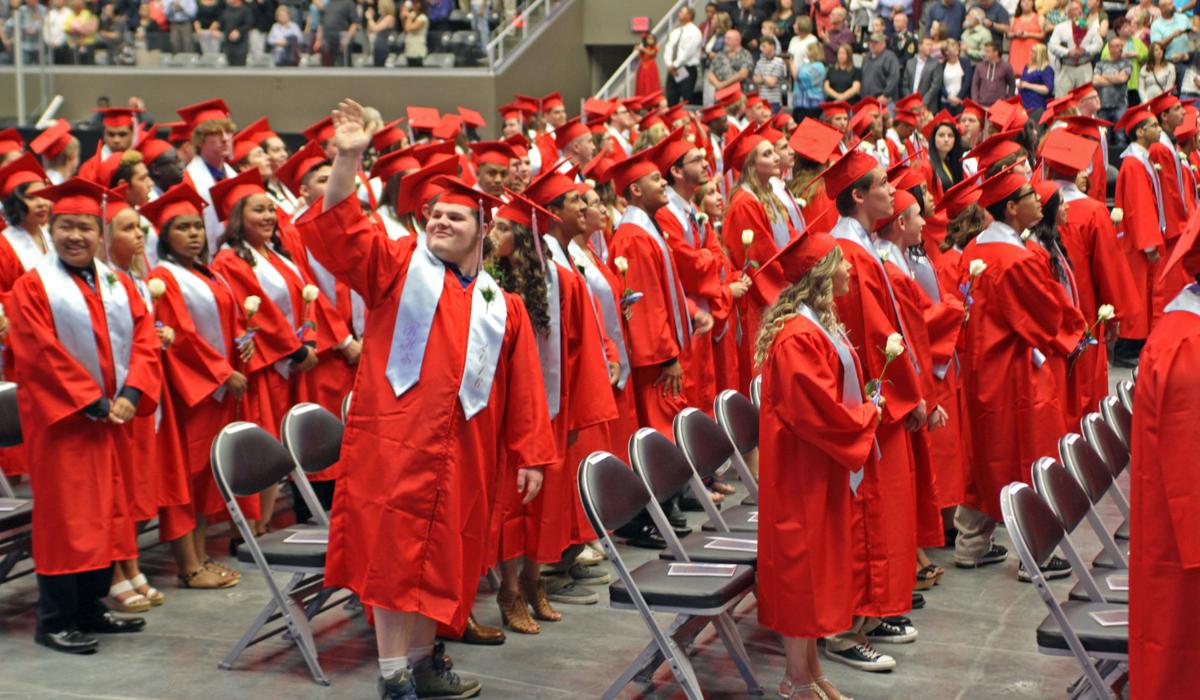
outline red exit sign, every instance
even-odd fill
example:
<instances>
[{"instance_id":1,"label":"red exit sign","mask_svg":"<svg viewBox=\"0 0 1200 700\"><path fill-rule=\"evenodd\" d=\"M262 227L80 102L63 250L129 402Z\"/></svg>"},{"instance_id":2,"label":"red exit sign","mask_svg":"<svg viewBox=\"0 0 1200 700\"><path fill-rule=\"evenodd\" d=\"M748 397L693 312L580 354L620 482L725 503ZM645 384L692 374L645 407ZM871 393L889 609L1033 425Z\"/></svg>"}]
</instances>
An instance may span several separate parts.
<instances>
[{"instance_id":1,"label":"red exit sign","mask_svg":"<svg viewBox=\"0 0 1200 700\"><path fill-rule=\"evenodd\" d=\"M650 31L650 18L647 16L636 16L631 19L631 31L639 33L644 33Z\"/></svg>"}]
</instances>

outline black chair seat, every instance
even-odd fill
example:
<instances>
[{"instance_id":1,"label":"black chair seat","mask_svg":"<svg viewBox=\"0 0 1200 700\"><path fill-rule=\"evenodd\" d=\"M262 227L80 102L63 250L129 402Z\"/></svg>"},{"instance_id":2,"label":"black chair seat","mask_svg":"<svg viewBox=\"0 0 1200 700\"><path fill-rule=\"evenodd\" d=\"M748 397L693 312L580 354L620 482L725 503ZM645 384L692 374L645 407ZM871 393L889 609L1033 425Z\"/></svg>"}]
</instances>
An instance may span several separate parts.
<instances>
[{"instance_id":1,"label":"black chair seat","mask_svg":"<svg viewBox=\"0 0 1200 700\"><path fill-rule=\"evenodd\" d=\"M1128 519L1125 519L1113 535L1116 540L1121 540L1126 541L1130 540L1130 528Z\"/></svg>"},{"instance_id":2,"label":"black chair seat","mask_svg":"<svg viewBox=\"0 0 1200 700\"><path fill-rule=\"evenodd\" d=\"M296 532L291 530L281 530L265 534L256 540L268 564L272 566L284 566L318 568L324 568L327 544L304 544L288 543L284 541ZM237 558L239 562L254 563L250 549L243 543L237 547Z\"/></svg>"},{"instance_id":3,"label":"black chair seat","mask_svg":"<svg viewBox=\"0 0 1200 700\"><path fill-rule=\"evenodd\" d=\"M1128 626L1102 626L1091 617L1089 613L1114 610L1127 610L1128 606L1116 604L1067 601L1061 605L1069 623L1079 637L1086 650L1092 652L1119 654L1128 653ZM1070 650L1060 627L1053 616L1047 616L1039 626L1036 635L1039 647L1066 651Z\"/></svg>"},{"instance_id":4,"label":"black chair seat","mask_svg":"<svg viewBox=\"0 0 1200 700\"><path fill-rule=\"evenodd\" d=\"M727 508L721 515L731 532L747 532L756 533L758 528L758 522L749 522L749 518L758 511L757 505L752 507L744 505ZM702 529L709 532L719 531L715 522L711 519L703 524Z\"/></svg>"},{"instance_id":5,"label":"black chair seat","mask_svg":"<svg viewBox=\"0 0 1200 700\"><path fill-rule=\"evenodd\" d=\"M1098 569L1118 569L1118 564L1110 555L1107 550L1102 549L1092 562L1092 567ZM1128 547L1124 547L1122 550L1126 557L1128 557Z\"/></svg>"},{"instance_id":6,"label":"black chair seat","mask_svg":"<svg viewBox=\"0 0 1200 700\"><path fill-rule=\"evenodd\" d=\"M685 553L692 562L734 564L740 564L755 566L757 562L757 551L746 552L707 548L706 545L713 539L714 535L710 533L694 533L680 539ZM675 557L668 549L660 553L660 560L673 561ZM753 539L745 536L734 539Z\"/></svg>"},{"instance_id":7,"label":"black chair seat","mask_svg":"<svg viewBox=\"0 0 1200 700\"><path fill-rule=\"evenodd\" d=\"M1091 572L1106 603L1128 605L1128 590L1115 591L1110 588L1107 581L1107 577L1120 575L1128 576L1128 569L1103 569ZM1075 587L1070 590L1069 599L1079 601L1088 601L1089 599L1082 583L1077 583Z\"/></svg>"},{"instance_id":8,"label":"black chair seat","mask_svg":"<svg viewBox=\"0 0 1200 700\"><path fill-rule=\"evenodd\" d=\"M33 506L32 500L26 500L14 510L0 512L0 532L12 530L30 525L32 516Z\"/></svg>"},{"instance_id":9,"label":"black chair seat","mask_svg":"<svg viewBox=\"0 0 1200 700\"><path fill-rule=\"evenodd\" d=\"M705 609L719 608L749 589L755 582L755 572L754 567L739 565L733 577L681 576L667 576L671 562L658 560L646 563L631 572L634 580L644 599L652 607L696 608ZM610 599L613 604L633 605L632 599L622 580L619 579L610 585Z\"/></svg>"}]
</instances>

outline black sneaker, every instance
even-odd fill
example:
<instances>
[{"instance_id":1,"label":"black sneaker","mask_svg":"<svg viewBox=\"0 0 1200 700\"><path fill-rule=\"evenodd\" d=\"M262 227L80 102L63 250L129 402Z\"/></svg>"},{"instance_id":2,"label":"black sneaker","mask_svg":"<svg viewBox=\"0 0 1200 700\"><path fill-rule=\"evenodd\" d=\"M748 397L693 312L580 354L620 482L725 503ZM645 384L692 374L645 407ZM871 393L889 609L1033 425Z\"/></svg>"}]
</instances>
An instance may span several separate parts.
<instances>
[{"instance_id":1,"label":"black sneaker","mask_svg":"<svg viewBox=\"0 0 1200 700\"><path fill-rule=\"evenodd\" d=\"M377 682L377 687L381 700L419 700L410 670L404 669L387 678L380 677Z\"/></svg>"},{"instance_id":2,"label":"black sneaker","mask_svg":"<svg viewBox=\"0 0 1200 700\"><path fill-rule=\"evenodd\" d=\"M911 606L913 610L916 610L924 608L926 603L924 596L920 593L916 592L912 592L912 602Z\"/></svg>"},{"instance_id":3,"label":"black sneaker","mask_svg":"<svg viewBox=\"0 0 1200 700\"><path fill-rule=\"evenodd\" d=\"M905 626L913 626L913 623L911 619L905 616L889 616L882 618L882 620L893 625L904 627Z\"/></svg>"},{"instance_id":4,"label":"black sneaker","mask_svg":"<svg viewBox=\"0 0 1200 700\"><path fill-rule=\"evenodd\" d=\"M481 691L481 684L476 680L463 678L451 670L444 657L444 644L436 643L431 656L420 661L411 669L412 683L415 689L415 698L445 700L461 700L477 696ZM408 700L404 695L396 696Z\"/></svg>"},{"instance_id":5,"label":"black sneaker","mask_svg":"<svg viewBox=\"0 0 1200 700\"><path fill-rule=\"evenodd\" d=\"M874 643L881 643L902 644L914 642L918 636L917 629L910 625L898 625L883 619L874 629L866 633L867 639Z\"/></svg>"},{"instance_id":6,"label":"black sneaker","mask_svg":"<svg viewBox=\"0 0 1200 700\"><path fill-rule=\"evenodd\" d=\"M859 670L871 672L888 672L895 668L897 662L891 657L879 653L869 644L860 644L842 651L832 651L826 645L825 652L827 658L843 663Z\"/></svg>"},{"instance_id":7,"label":"black sneaker","mask_svg":"<svg viewBox=\"0 0 1200 700\"><path fill-rule=\"evenodd\" d=\"M1048 562L1040 567L1043 578L1048 580L1068 577L1071 573L1071 567L1069 562L1056 556L1052 556ZM1026 570L1023 563L1019 566L1018 573L1018 580L1027 583L1032 582L1032 577Z\"/></svg>"},{"instance_id":8,"label":"black sneaker","mask_svg":"<svg viewBox=\"0 0 1200 700\"><path fill-rule=\"evenodd\" d=\"M977 568L1001 562L1007 558L1007 549L1000 545L994 543L986 554L974 560L960 559L956 556L955 563L955 567L964 569Z\"/></svg>"},{"instance_id":9,"label":"black sneaker","mask_svg":"<svg viewBox=\"0 0 1200 700\"><path fill-rule=\"evenodd\" d=\"M667 542L653 525L644 525L641 529L631 536L627 538L626 544L633 547L647 549L658 550L667 549Z\"/></svg>"}]
</instances>

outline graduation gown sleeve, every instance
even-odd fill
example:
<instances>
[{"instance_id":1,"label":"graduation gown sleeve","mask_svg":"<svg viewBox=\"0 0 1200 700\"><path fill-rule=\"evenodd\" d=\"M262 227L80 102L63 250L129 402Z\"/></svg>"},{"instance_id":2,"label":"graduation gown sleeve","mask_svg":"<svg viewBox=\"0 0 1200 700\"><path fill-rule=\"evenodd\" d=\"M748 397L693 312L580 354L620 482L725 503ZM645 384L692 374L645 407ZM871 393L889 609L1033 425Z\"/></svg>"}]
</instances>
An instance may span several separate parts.
<instances>
[{"instance_id":1,"label":"graduation gown sleeve","mask_svg":"<svg viewBox=\"0 0 1200 700\"><path fill-rule=\"evenodd\" d=\"M210 345L200 334L185 304L179 284L172 273L163 268L157 268L149 277L165 282L166 291L156 302L156 314L159 321L175 331L175 340L166 352L165 375L168 383L190 408L209 397L226 382L235 370L220 351ZM222 305L218 300L218 307L222 314L223 328L229 342L243 331L236 322L236 310L228 304Z\"/></svg>"},{"instance_id":2,"label":"graduation gown sleeve","mask_svg":"<svg viewBox=\"0 0 1200 700\"><path fill-rule=\"evenodd\" d=\"M682 355L676 335L669 287L674 281L664 279L664 269L661 250L648 234L634 226L627 224L619 228L610 246L610 263L618 257L624 257L628 263L628 270L623 276L627 288L643 294L643 298L631 307L632 312L626 323L628 333L630 362L633 367L646 367L660 365ZM684 300L678 299L682 309Z\"/></svg>"}]
</instances>

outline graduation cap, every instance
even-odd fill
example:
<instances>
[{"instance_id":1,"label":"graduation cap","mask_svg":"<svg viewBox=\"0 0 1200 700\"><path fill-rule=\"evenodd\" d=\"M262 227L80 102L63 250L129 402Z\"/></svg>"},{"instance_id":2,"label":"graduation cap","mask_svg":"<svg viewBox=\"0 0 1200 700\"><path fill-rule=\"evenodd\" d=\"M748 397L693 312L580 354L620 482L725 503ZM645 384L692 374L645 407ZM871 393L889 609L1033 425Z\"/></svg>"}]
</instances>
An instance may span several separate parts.
<instances>
[{"instance_id":1,"label":"graduation cap","mask_svg":"<svg viewBox=\"0 0 1200 700\"><path fill-rule=\"evenodd\" d=\"M611 172L612 168L615 163L610 153L606 151L600 153L592 160L581 168L581 174L586 178L595 182L597 186L604 184L611 181Z\"/></svg>"},{"instance_id":2,"label":"graduation cap","mask_svg":"<svg viewBox=\"0 0 1200 700\"><path fill-rule=\"evenodd\" d=\"M897 110L893 118L893 122L897 124L907 124L915 129L919 126L917 115L911 111L903 110Z\"/></svg>"},{"instance_id":3,"label":"graduation cap","mask_svg":"<svg viewBox=\"0 0 1200 700\"><path fill-rule=\"evenodd\" d=\"M111 153L107 158L100 161L95 167L90 178L83 175L80 176L91 180L104 187L109 187L111 182L117 171L120 167L125 154L124 150Z\"/></svg>"},{"instance_id":4,"label":"graduation cap","mask_svg":"<svg viewBox=\"0 0 1200 700\"><path fill-rule=\"evenodd\" d=\"M55 158L68 146L72 139L70 122L60 118L52 125L43 131L29 143L29 148L35 153L49 159Z\"/></svg>"},{"instance_id":5,"label":"graduation cap","mask_svg":"<svg viewBox=\"0 0 1200 700\"><path fill-rule=\"evenodd\" d=\"M577 139L583 137L590 137L591 133L589 129L581 123L581 118L577 116L567 121L553 132L556 147L561 151L568 145Z\"/></svg>"},{"instance_id":6,"label":"graduation cap","mask_svg":"<svg viewBox=\"0 0 1200 700\"><path fill-rule=\"evenodd\" d=\"M104 210L110 202L121 201L110 190L90 181L77 177L73 177L58 185L42 189L37 196L52 201L51 212L52 216L63 215L84 215L103 218Z\"/></svg>"},{"instance_id":7,"label":"graduation cap","mask_svg":"<svg viewBox=\"0 0 1200 700\"><path fill-rule=\"evenodd\" d=\"M1094 95L1099 99L1099 94L1094 85L1090 82L1086 82L1069 91L1068 95L1077 103L1089 95Z\"/></svg>"},{"instance_id":8,"label":"graduation cap","mask_svg":"<svg viewBox=\"0 0 1200 700\"><path fill-rule=\"evenodd\" d=\"M275 171L275 175L291 192L298 193L303 179L313 170L319 166L329 162L324 149L320 144L314 141L309 141L286 161Z\"/></svg>"},{"instance_id":9,"label":"graduation cap","mask_svg":"<svg viewBox=\"0 0 1200 700\"><path fill-rule=\"evenodd\" d=\"M888 181L897 191L904 190L909 190L926 183L919 169L912 167L911 162L912 156L911 154L889 168L887 172Z\"/></svg>"},{"instance_id":10,"label":"graduation cap","mask_svg":"<svg viewBox=\"0 0 1200 700\"><path fill-rule=\"evenodd\" d=\"M985 107L974 101L969 98L963 98L962 105L963 108L958 117L961 122L962 117L968 115L974 115L978 121L982 124L987 111Z\"/></svg>"},{"instance_id":11,"label":"graduation cap","mask_svg":"<svg viewBox=\"0 0 1200 700\"><path fill-rule=\"evenodd\" d=\"M719 119L725 118L729 115L721 104L714 104L700 110L700 119L705 124L709 124Z\"/></svg>"},{"instance_id":12,"label":"graduation cap","mask_svg":"<svg viewBox=\"0 0 1200 700\"><path fill-rule=\"evenodd\" d=\"M661 112L662 111L656 110L646 114L639 123L638 126L639 131L646 131L658 124L666 125Z\"/></svg>"},{"instance_id":13,"label":"graduation cap","mask_svg":"<svg viewBox=\"0 0 1200 700\"><path fill-rule=\"evenodd\" d=\"M1055 129L1048 133L1038 153L1042 160L1052 171L1072 180L1077 173L1085 170L1092 162L1099 145L1097 141L1071 133L1066 129Z\"/></svg>"},{"instance_id":14,"label":"graduation cap","mask_svg":"<svg viewBox=\"0 0 1200 700\"><path fill-rule=\"evenodd\" d=\"M800 157L812 162L820 164L827 163L836 150L843 137L842 133L836 129L816 119L806 117L793 132L788 142L788 146Z\"/></svg>"},{"instance_id":15,"label":"graduation cap","mask_svg":"<svg viewBox=\"0 0 1200 700\"><path fill-rule=\"evenodd\" d=\"M837 160L822 173L827 194L834 199L860 179L879 166L877 161L871 156L856 149L852 149Z\"/></svg>"},{"instance_id":16,"label":"graduation cap","mask_svg":"<svg viewBox=\"0 0 1200 700\"><path fill-rule=\"evenodd\" d=\"M756 91L745 95L746 100L745 105L746 110L759 106L764 106L767 104Z\"/></svg>"},{"instance_id":17,"label":"graduation cap","mask_svg":"<svg viewBox=\"0 0 1200 700\"><path fill-rule=\"evenodd\" d=\"M0 169L0 198L7 198L20 186L27 183L36 182L49 183L45 173L38 162L37 158L30 154L23 154L22 156L14 160Z\"/></svg>"},{"instance_id":18,"label":"graduation cap","mask_svg":"<svg viewBox=\"0 0 1200 700\"><path fill-rule=\"evenodd\" d=\"M101 122L104 126L112 128L132 127L134 123L135 115L143 112L142 109L123 107L110 107L108 108L95 108L90 111L102 114Z\"/></svg>"},{"instance_id":19,"label":"graduation cap","mask_svg":"<svg viewBox=\"0 0 1200 700\"><path fill-rule=\"evenodd\" d=\"M438 175L433 180L431 184L441 191L436 195L439 203L463 206L478 210L481 217L485 220L490 217L490 212L504 204L502 200L470 186L458 178L450 175Z\"/></svg>"},{"instance_id":20,"label":"graduation cap","mask_svg":"<svg viewBox=\"0 0 1200 700\"><path fill-rule=\"evenodd\" d=\"M1147 121L1156 118L1145 105L1138 105L1129 108L1124 112L1114 127L1124 131L1133 136L1137 129Z\"/></svg>"},{"instance_id":21,"label":"graduation cap","mask_svg":"<svg viewBox=\"0 0 1200 700\"><path fill-rule=\"evenodd\" d=\"M978 159L978 172L985 172L994 164L1021 150L1022 146L1013 139L1021 132L1018 128L1011 131L996 133L973 148L966 156Z\"/></svg>"},{"instance_id":22,"label":"graduation cap","mask_svg":"<svg viewBox=\"0 0 1200 700\"><path fill-rule=\"evenodd\" d=\"M522 101L514 101L497 108L503 120L515 119L524 124L525 119L536 114L536 108Z\"/></svg>"},{"instance_id":23,"label":"graduation cap","mask_svg":"<svg viewBox=\"0 0 1200 700\"><path fill-rule=\"evenodd\" d=\"M538 177L532 180L523 192L523 196L540 205L545 206L573 189L575 184L573 179L560 172L555 168L550 168L541 173Z\"/></svg>"},{"instance_id":24,"label":"graduation cap","mask_svg":"<svg viewBox=\"0 0 1200 700\"><path fill-rule=\"evenodd\" d=\"M167 224L176 217L187 215L200 216L207 203L196 191L189 182L183 181L173 186L157 198L141 207L139 213L147 219L161 235L165 235Z\"/></svg>"},{"instance_id":25,"label":"graduation cap","mask_svg":"<svg viewBox=\"0 0 1200 700\"><path fill-rule=\"evenodd\" d=\"M924 103L921 93L912 93L896 100L895 107L897 112L903 111L908 112L919 113L924 110Z\"/></svg>"},{"instance_id":26,"label":"graduation cap","mask_svg":"<svg viewBox=\"0 0 1200 700\"><path fill-rule=\"evenodd\" d=\"M133 207L128 203L127 198L129 187L127 182L123 182L118 186L111 189L111 197L109 197L103 210L104 218L104 222L107 224L111 223L115 216L126 210L133 210Z\"/></svg>"},{"instance_id":27,"label":"graduation cap","mask_svg":"<svg viewBox=\"0 0 1200 700\"><path fill-rule=\"evenodd\" d=\"M495 214L495 218L501 218L529 229L538 235L538 230L537 222L560 223L561 219L528 198L510 190L506 190L510 200L503 204Z\"/></svg>"},{"instance_id":28,"label":"graduation cap","mask_svg":"<svg viewBox=\"0 0 1200 700\"><path fill-rule=\"evenodd\" d=\"M619 193L623 193L627 191L630 185L644 177L659 171L652 155L653 149L649 149L617 163L612 167L612 178L615 190Z\"/></svg>"},{"instance_id":29,"label":"graduation cap","mask_svg":"<svg viewBox=\"0 0 1200 700\"><path fill-rule=\"evenodd\" d=\"M257 168L251 168L233 177L229 177L214 184L210 190L210 195L219 221L226 221L233 208L243 199L254 194L265 193L265 189L262 177Z\"/></svg>"},{"instance_id":30,"label":"graduation cap","mask_svg":"<svg viewBox=\"0 0 1200 700\"><path fill-rule=\"evenodd\" d=\"M463 123L468 127L478 129L486 126L486 121L480 112L460 106L457 106L457 112Z\"/></svg>"},{"instance_id":31,"label":"graduation cap","mask_svg":"<svg viewBox=\"0 0 1200 700\"><path fill-rule=\"evenodd\" d=\"M514 102L522 107L524 111L529 114L538 114L540 102L538 98L521 94L514 94Z\"/></svg>"},{"instance_id":32,"label":"graduation cap","mask_svg":"<svg viewBox=\"0 0 1200 700\"><path fill-rule=\"evenodd\" d=\"M410 128L414 131L432 131L438 127L441 121L441 116L436 108L415 106L407 106L406 112Z\"/></svg>"},{"instance_id":33,"label":"graduation cap","mask_svg":"<svg viewBox=\"0 0 1200 700\"><path fill-rule=\"evenodd\" d=\"M308 140L319 143L323 143L332 139L335 133L335 129L331 116L327 116L304 129L302 133Z\"/></svg>"},{"instance_id":34,"label":"graduation cap","mask_svg":"<svg viewBox=\"0 0 1200 700\"><path fill-rule=\"evenodd\" d=\"M1102 127L1107 128L1114 127L1111 122L1101 119L1080 115L1072 115L1061 120L1065 123L1066 130L1078 136L1090 137L1099 140L1101 137L1099 129Z\"/></svg>"},{"instance_id":35,"label":"graduation cap","mask_svg":"<svg viewBox=\"0 0 1200 700\"><path fill-rule=\"evenodd\" d=\"M726 144L723 154L723 164L725 170L735 169L740 170L751 153L762 143L766 142L765 138L755 133L753 129L745 129L738 133L736 137Z\"/></svg>"},{"instance_id":36,"label":"graduation cap","mask_svg":"<svg viewBox=\"0 0 1200 700\"><path fill-rule=\"evenodd\" d=\"M604 100L593 97L590 97L585 100L583 107L583 112L591 119L595 119L601 121L605 121L615 113L618 107L618 103L614 100Z\"/></svg>"},{"instance_id":37,"label":"graduation cap","mask_svg":"<svg viewBox=\"0 0 1200 700\"><path fill-rule=\"evenodd\" d=\"M198 126L204 122L214 120L229 121L230 111L223 99L213 99L180 108L176 112L188 126L189 135Z\"/></svg>"},{"instance_id":38,"label":"graduation cap","mask_svg":"<svg viewBox=\"0 0 1200 700\"><path fill-rule=\"evenodd\" d=\"M772 127L780 131L784 131L788 129L789 123L794 129L795 123L791 114L787 110L782 110L769 121Z\"/></svg>"},{"instance_id":39,"label":"graduation cap","mask_svg":"<svg viewBox=\"0 0 1200 700\"><path fill-rule=\"evenodd\" d=\"M1076 108L1076 100L1072 95L1068 94L1060 98L1052 100L1048 103L1041 117L1038 122L1039 125L1044 125L1052 123L1067 112Z\"/></svg>"},{"instance_id":40,"label":"graduation cap","mask_svg":"<svg viewBox=\"0 0 1200 700\"><path fill-rule=\"evenodd\" d=\"M740 85L741 84L736 82L717 91L714 96L715 103L724 107L728 107L733 104L744 98Z\"/></svg>"},{"instance_id":41,"label":"graduation cap","mask_svg":"<svg viewBox=\"0 0 1200 700\"><path fill-rule=\"evenodd\" d=\"M152 131L146 131L133 148L142 154L143 160L148 166L160 156L168 151L172 151L173 147L170 143L161 139L155 138Z\"/></svg>"},{"instance_id":42,"label":"graduation cap","mask_svg":"<svg viewBox=\"0 0 1200 700\"><path fill-rule=\"evenodd\" d=\"M540 111L544 114L557 107L561 106L565 108L564 102L560 92L554 91L542 97L539 101Z\"/></svg>"},{"instance_id":43,"label":"graduation cap","mask_svg":"<svg viewBox=\"0 0 1200 700\"><path fill-rule=\"evenodd\" d=\"M906 189L900 189L898 188L894 196L893 203L893 213L886 217L877 221L874 226L873 231L877 233L882 231L888 227L907 211L911 207L917 204L916 198Z\"/></svg>"},{"instance_id":44,"label":"graduation cap","mask_svg":"<svg viewBox=\"0 0 1200 700\"><path fill-rule=\"evenodd\" d=\"M953 116L944 108L934 116L921 130L922 134L926 140L932 142L934 132L940 124L947 124L958 130Z\"/></svg>"},{"instance_id":45,"label":"graduation cap","mask_svg":"<svg viewBox=\"0 0 1200 700\"><path fill-rule=\"evenodd\" d=\"M398 150L389 153L375 160L370 171L370 177L386 181L393 176L421 169L420 162L405 150Z\"/></svg>"},{"instance_id":46,"label":"graduation cap","mask_svg":"<svg viewBox=\"0 0 1200 700\"><path fill-rule=\"evenodd\" d=\"M663 116L664 121L671 127L678 121L688 121L688 114L683 101L669 108Z\"/></svg>"},{"instance_id":47,"label":"graduation cap","mask_svg":"<svg viewBox=\"0 0 1200 700\"><path fill-rule=\"evenodd\" d=\"M24 140L15 128L0 129L0 154L10 153L8 152L23 150L25 146Z\"/></svg>"},{"instance_id":48,"label":"graduation cap","mask_svg":"<svg viewBox=\"0 0 1200 700\"><path fill-rule=\"evenodd\" d=\"M827 233L819 233L818 230L825 228L829 217L836 211L832 208L828 208L810 222L804 231L790 241L771 257L754 270L751 276L758 293L772 303L785 288L799 281L838 246L835 238Z\"/></svg>"},{"instance_id":49,"label":"graduation cap","mask_svg":"<svg viewBox=\"0 0 1200 700\"><path fill-rule=\"evenodd\" d=\"M1198 126L1198 120L1196 112L1186 112L1182 122L1175 130L1175 136L1177 141L1181 143L1191 140L1197 134Z\"/></svg>"},{"instance_id":50,"label":"graduation cap","mask_svg":"<svg viewBox=\"0 0 1200 700\"><path fill-rule=\"evenodd\" d=\"M268 137L262 135L264 131L269 131L265 118L252 123L234 135L232 152L228 162L236 164L247 158L254 149L261 148L261 141ZM332 123L330 122L330 130L332 130Z\"/></svg>"},{"instance_id":51,"label":"graduation cap","mask_svg":"<svg viewBox=\"0 0 1200 700\"><path fill-rule=\"evenodd\" d=\"M866 137L871 131L874 125L874 117L869 110L864 110L856 113L850 118L849 125L849 129L853 134L861 139Z\"/></svg>"},{"instance_id":52,"label":"graduation cap","mask_svg":"<svg viewBox=\"0 0 1200 700\"><path fill-rule=\"evenodd\" d=\"M981 192L979 185L980 176L976 175L965 179L946 190L935 206L935 213L941 212L947 220L953 219L967 207L978 202Z\"/></svg>"},{"instance_id":53,"label":"graduation cap","mask_svg":"<svg viewBox=\"0 0 1200 700\"><path fill-rule=\"evenodd\" d=\"M435 179L444 175L448 176L456 173L458 168L458 160L456 156L443 154L435 157L423 167L406 175L401 179L397 197L396 209L399 214L418 212L422 205L438 194L441 188L434 183Z\"/></svg>"},{"instance_id":54,"label":"graduation cap","mask_svg":"<svg viewBox=\"0 0 1200 700\"><path fill-rule=\"evenodd\" d=\"M387 123L372 137L372 146L376 152L384 152L399 143L406 141L408 135L399 127L405 120L404 116Z\"/></svg>"},{"instance_id":55,"label":"graduation cap","mask_svg":"<svg viewBox=\"0 0 1200 700\"><path fill-rule=\"evenodd\" d=\"M159 127L167 129L166 141L173 146L187 142L190 138L191 128L187 122L179 121L181 122L172 122L160 124Z\"/></svg>"},{"instance_id":56,"label":"graduation cap","mask_svg":"<svg viewBox=\"0 0 1200 700\"><path fill-rule=\"evenodd\" d=\"M755 133L761 136L771 143L775 144L784 138L784 134L773 126L772 121L768 121L754 127Z\"/></svg>"},{"instance_id":57,"label":"graduation cap","mask_svg":"<svg viewBox=\"0 0 1200 700\"><path fill-rule=\"evenodd\" d=\"M661 173L666 177L671 167L688 153L698 147L695 143L687 140L684 136L684 130L680 128L675 131L662 142L655 155L655 161Z\"/></svg>"},{"instance_id":58,"label":"graduation cap","mask_svg":"<svg viewBox=\"0 0 1200 700\"><path fill-rule=\"evenodd\" d=\"M658 90L642 97L639 108L642 111L657 107L664 100L664 94L662 90Z\"/></svg>"},{"instance_id":59,"label":"graduation cap","mask_svg":"<svg viewBox=\"0 0 1200 700\"><path fill-rule=\"evenodd\" d=\"M882 108L879 101L873 97L868 96L862 98L855 103L852 108L852 112L855 114L865 111L872 113L878 114L882 113Z\"/></svg>"},{"instance_id":60,"label":"graduation cap","mask_svg":"<svg viewBox=\"0 0 1200 700\"><path fill-rule=\"evenodd\" d=\"M454 139L462 128L463 120L458 114L449 113L442 116L437 127L433 129L432 135L437 138L447 140Z\"/></svg>"},{"instance_id":61,"label":"graduation cap","mask_svg":"<svg viewBox=\"0 0 1200 700\"><path fill-rule=\"evenodd\" d=\"M1145 104L1156 117L1180 104L1180 100L1174 94L1173 89L1153 98Z\"/></svg>"},{"instance_id":62,"label":"graduation cap","mask_svg":"<svg viewBox=\"0 0 1200 700\"><path fill-rule=\"evenodd\" d=\"M1001 131L1009 131L1022 129L1028 121L1028 113L1019 103L1016 99L995 102L988 110L989 120Z\"/></svg>"},{"instance_id":63,"label":"graduation cap","mask_svg":"<svg viewBox=\"0 0 1200 700\"><path fill-rule=\"evenodd\" d=\"M849 116L852 110L851 106L846 101L832 101L820 103L819 107L822 111L822 117L830 119L839 116Z\"/></svg>"},{"instance_id":64,"label":"graduation cap","mask_svg":"<svg viewBox=\"0 0 1200 700\"><path fill-rule=\"evenodd\" d=\"M1049 201L1060 189L1059 183L1051 180L1040 178L1040 173L1035 173L1035 178L1030 180L1035 192L1038 196L1040 202L1045 203Z\"/></svg>"},{"instance_id":65,"label":"graduation cap","mask_svg":"<svg viewBox=\"0 0 1200 700\"><path fill-rule=\"evenodd\" d=\"M1030 183L1023 173L1016 170L1016 163L1005 168L995 175L983 181L980 186L979 205L985 208L1006 199Z\"/></svg>"},{"instance_id":66,"label":"graduation cap","mask_svg":"<svg viewBox=\"0 0 1200 700\"><path fill-rule=\"evenodd\" d=\"M511 145L503 141L482 141L469 144L470 149L474 155L476 162L481 165L485 163L500 165L507 168L512 160L519 157Z\"/></svg>"},{"instance_id":67,"label":"graduation cap","mask_svg":"<svg viewBox=\"0 0 1200 700\"><path fill-rule=\"evenodd\" d=\"M504 139L504 142L509 144L517 155L522 159L528 156L528 151L531 145L527 137L519 133L515 133Z\"/></svg>"}]
</instances>

